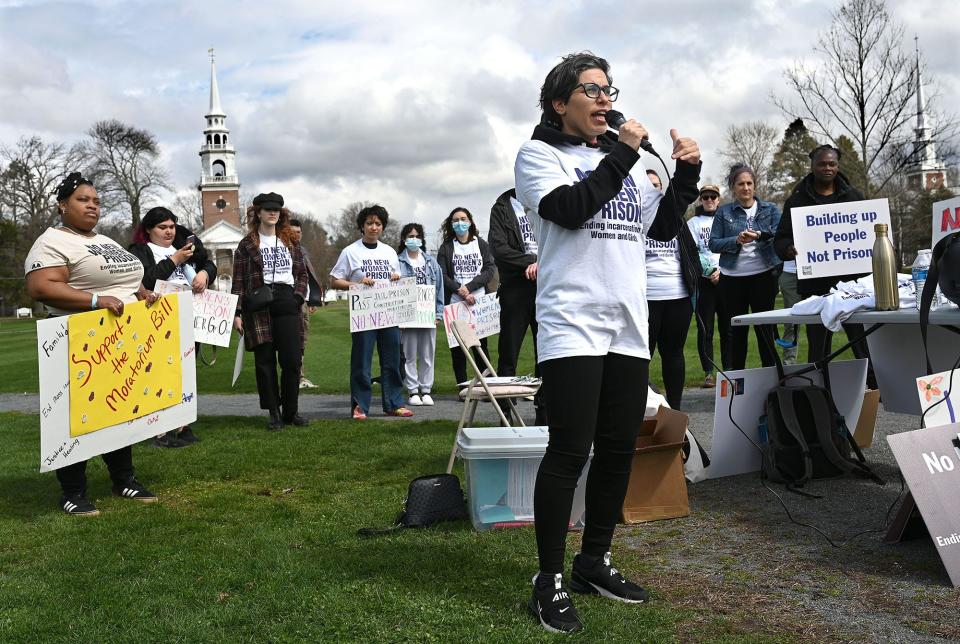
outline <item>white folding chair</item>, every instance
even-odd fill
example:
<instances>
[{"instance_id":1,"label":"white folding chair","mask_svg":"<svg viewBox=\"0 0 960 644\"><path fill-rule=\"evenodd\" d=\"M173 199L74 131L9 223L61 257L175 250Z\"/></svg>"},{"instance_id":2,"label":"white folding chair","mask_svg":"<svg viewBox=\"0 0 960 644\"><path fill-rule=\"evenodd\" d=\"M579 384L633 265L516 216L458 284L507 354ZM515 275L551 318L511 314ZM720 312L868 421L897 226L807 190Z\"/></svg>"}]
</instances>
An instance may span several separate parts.
<instances>
[{"instance_id":1,"label":"white folding chair","mask_svg":"<svg viewBox=\"0 0 960 644\"><path fill-rule=\"evenodd\" d=\"M467 387L460 391L460 397L464 400L465 406L457 430L448 464L447 473L451 472L455 461L458 440L464 427L472 423L479 403L488 401L492 403L505 427L513 426L498 401L505 401L508 406L508 412L517 422L519 426L526 426L513 400L535 395L541 386L539 380L524 384L512 383L490 383L487 378L496 378L497 374L483 351L477 351L485 365L482 371L474 358L472 349L480 347L480 342L473 328L466 321L454 320L451 324L451 330L474 375Z\"/></svg>"}]
</instances>

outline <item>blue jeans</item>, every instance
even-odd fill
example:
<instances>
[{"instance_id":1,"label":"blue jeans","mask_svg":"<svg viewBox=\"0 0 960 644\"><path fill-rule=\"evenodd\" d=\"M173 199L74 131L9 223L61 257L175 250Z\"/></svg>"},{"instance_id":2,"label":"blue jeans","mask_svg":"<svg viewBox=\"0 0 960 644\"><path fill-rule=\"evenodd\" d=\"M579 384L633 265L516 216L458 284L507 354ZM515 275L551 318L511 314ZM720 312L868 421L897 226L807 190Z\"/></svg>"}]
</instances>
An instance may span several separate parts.
<instances>
[{"instance_id":1,"label":"blue jeans","mask_svg":"<svg viewBox=\"0 0 960 644\"><path fill-rule=\"evenodd\" d=\"M352 333L351 369L350 380L352 404L358 405L365 414L369 413L372 395L371 376L371 368L374 346L376 345L380 362L380 382L382 393L382 402L384 414L403 406L404 392L400 368L401 333L399 326Z\"/></svg>"}]
</instances>

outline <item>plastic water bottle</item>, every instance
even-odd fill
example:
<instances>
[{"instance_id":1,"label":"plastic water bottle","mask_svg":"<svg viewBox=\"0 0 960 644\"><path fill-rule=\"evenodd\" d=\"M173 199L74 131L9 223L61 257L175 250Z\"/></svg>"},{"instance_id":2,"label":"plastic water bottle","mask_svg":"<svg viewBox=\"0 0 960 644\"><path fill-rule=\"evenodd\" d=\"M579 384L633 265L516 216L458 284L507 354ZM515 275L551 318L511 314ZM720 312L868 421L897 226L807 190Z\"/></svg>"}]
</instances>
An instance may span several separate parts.
<instances>
[{"instance_id":1,"label":"plastic water bottle","mask_svg":"<svg viewBox=\"0 0 960 644\"><path fill-rule=\"evenodd\" d=\"M929 249L920 249L912 267L912 279L915 289L915 294L916 308L919 310L921 306L921 301L922 293L927 277L932 257L932 251Z\"/></svg>"}]
</instances>

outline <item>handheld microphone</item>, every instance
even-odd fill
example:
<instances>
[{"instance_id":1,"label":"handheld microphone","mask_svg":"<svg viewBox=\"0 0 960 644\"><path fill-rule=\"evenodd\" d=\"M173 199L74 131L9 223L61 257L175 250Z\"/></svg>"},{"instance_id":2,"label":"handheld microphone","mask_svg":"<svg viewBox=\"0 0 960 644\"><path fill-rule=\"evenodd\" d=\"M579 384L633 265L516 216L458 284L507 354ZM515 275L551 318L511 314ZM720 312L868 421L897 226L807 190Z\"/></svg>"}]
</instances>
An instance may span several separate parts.
<instances>
[{"instance_id":1,"label":"handheld microphone","mask_svg":"<svg viewBox=\"0 0 960 644\"><path fill-rule=\"evenodd\" d=\"M619 129L627 120L625 116L620 112L616 110L608 110L605 114L605 119L609 127L615 130L619 131ZM658 156L648 138L644 137L641 141L640 146L642 149L653 155Z\"/></svg>"}]
</instances>

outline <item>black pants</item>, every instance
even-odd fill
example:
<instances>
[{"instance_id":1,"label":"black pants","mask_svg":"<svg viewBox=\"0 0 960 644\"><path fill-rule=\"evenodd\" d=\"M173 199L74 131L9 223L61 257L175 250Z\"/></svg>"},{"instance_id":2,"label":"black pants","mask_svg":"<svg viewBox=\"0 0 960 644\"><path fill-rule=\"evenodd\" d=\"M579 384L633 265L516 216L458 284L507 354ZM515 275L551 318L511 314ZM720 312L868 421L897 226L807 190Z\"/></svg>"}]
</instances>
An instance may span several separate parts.
<instances>
[{"instance_id":1,"label":"black pants","mask_svg":"<svg viewBox=\"0 0 960 644\"><path fill-rule=\"evenodd\" d=\"M721 367L724 370L730 369L731 361L730 353L729 316L725 314L723 302L718 296L719 286L712 283L709 278L701 277L699 281L699 290L696 305L697 321L698 351L702 368L705 374L717 371L714 362L714 318L716 317L720 343Z\"/></svg>"},{"instance_id":2,"label":"black pants","mask_svg":"<svg viewBox=\"0 0 960 644\"><path fill-rule=\"evenodd\" d=\"M660 353L666 400L672 409L680 409L685 378L685 365L684 348L693 311L690 297L671 300L648 300L649 318L649 344L651 356L656 349Z\"/></svg>"},{"instance_id":3,"label":"black pants","mask_svg":"<svg viewBox=\"0 0 960 644\"><path fill-rule=\"evenodd\" d=\"M615 354L601 356L581 356L544 361L541 366L545 387L544 395L550 425L548 446L537 475L534 497L535 525L540 571L546 574L562 573L569 519L576 485L593 445L594 454L586 484L586 523L582 538L581 552L599 557L609 550L628 484L636 440L646 403L649 365L649 360Z\"/></svg>"},{"instance_id":4,"label":"black pants","mask_svg":"<svg viewBox=\"0 0 960 644\"><path fill-rule=\"evenodd\" d=\"M450 349L455 378L457 383L461 383L469 380L467 373L467 363L466 358L460 347ZM480 338L480 350L489 358L488 345L487 338ZM478 353L476 347L473 351L474 359L481 371L485 368L483 362Z\"/></svg>"},{"instance_id":5,"label":"black pants","mask_svg":"<svg viewBox=\"0 0 960 644\"><path fill-rule=\"evenodd\" d=\"M536 320L536 283L528 280L522 282L501 283L497 296L501 306L497 373L501 376L515 376L519 353L528 328L532 329L535 357L538 326Z\"/></svg>"},{"instance_id":6,"label":"black pants","mask_svg":"<svg viewBox=\"0 0 960 644\"><path fill-rule=\"evenodd\" d=\"M102 454L102 458L107 466L110 478L114 485L122 485L134 477L134 470L132 462L132 446L127 446L114 451ZM65 496L85 495L87 488L86 469L88 460L83 460L56 470L56 475Z\"/></svg>"},{"instance_id":7,"label":"black pants","mask_svg":"<svg viewBox=\"0 0 960 644\"><path fill-rule=\"evenodd\" d=\"M270 307L272 342L264 343L254 347L255 372L261 410L282 410L284 419L288 420L297 414L302 350L300 337L301 307L294 295L293 289L286 285L276 285L274 289L274 299ZM281 373L278 381L277 366L278 362Z\"/></svg>"},{"instance_id":8,"label":"black pants","mask_svg":"<svg viewBox=\"0 0 960 644\"><path fill-rule=\"evenodd\" d=\"M728 321L734 317L750 312L754 313L773 310L779 287L775 271L771 269L762 273L743 277L723 275L719 281L719 295L723 301ZM730 328L731 342L731 369L738 370L746 367L748 326L739 326ZM772 366L776 363L773 346L774 329L767 326L754 326L762 366ZM766 331L767 338L763 337Z\"/></svg>"},{"instance_id":9,"label":"black pants","mask_svg":"<svg viewBox=\"0 0 960 644\"><path fill-rule=\"evenodd\" d=\"M814 325L806 325L806 331L808 343L808 362L814 362L822 359L832 351L832 343L833 333L822 325L816 324ZM874 389L878 388L870 357L866 339L852 345L851 349L855 357L868 359L867 384L868 388ZM862 336L864 329L863 324L842 324L844 330L850 339Z\"/></svg>"}]
</instances>

